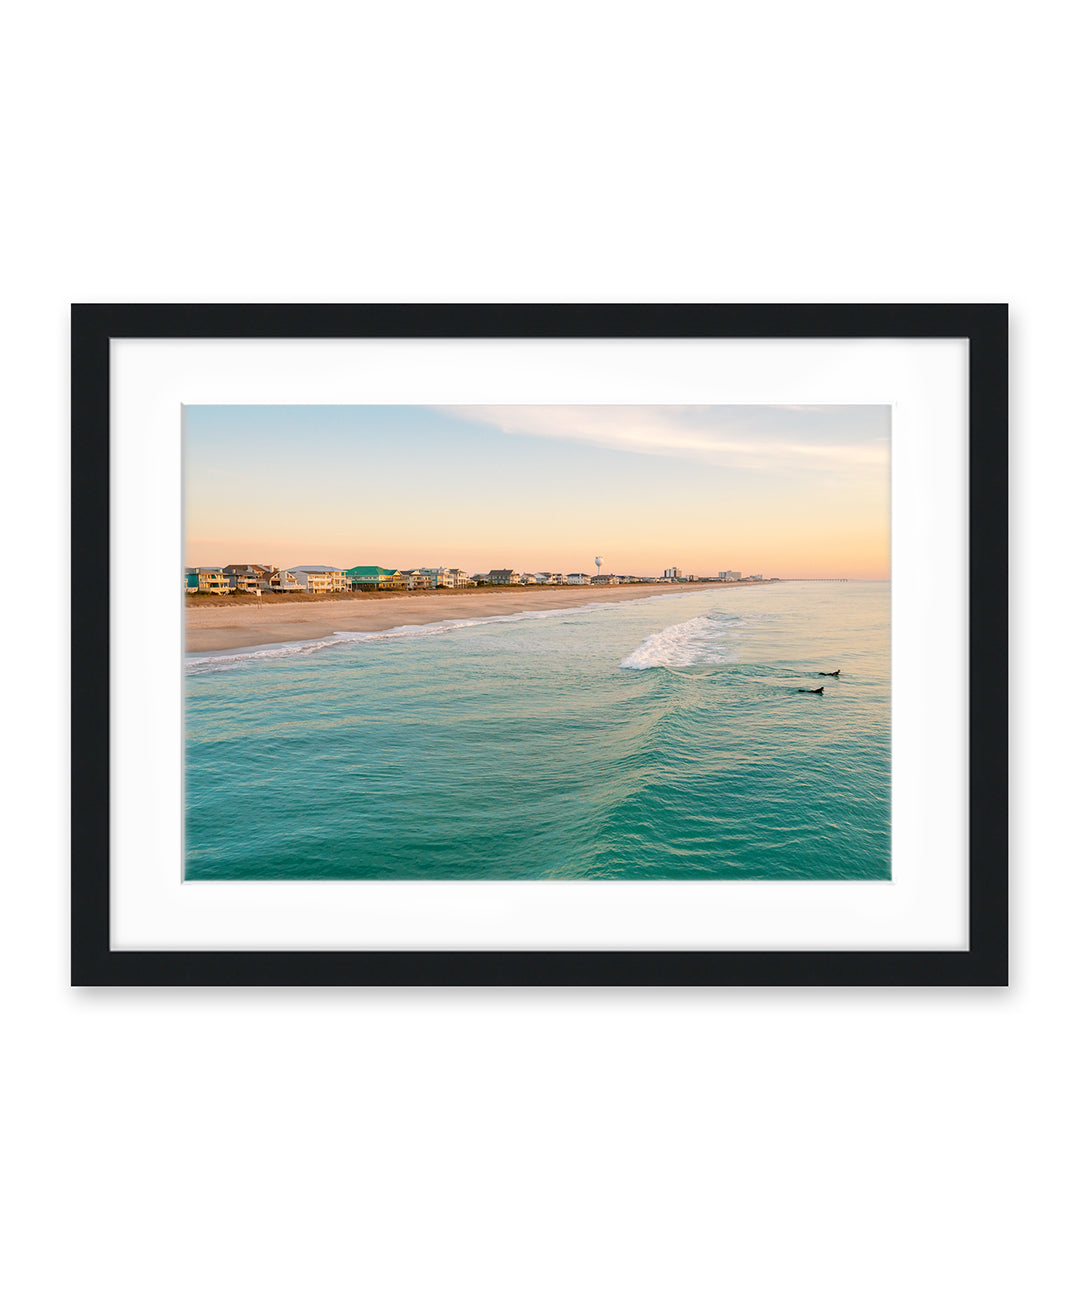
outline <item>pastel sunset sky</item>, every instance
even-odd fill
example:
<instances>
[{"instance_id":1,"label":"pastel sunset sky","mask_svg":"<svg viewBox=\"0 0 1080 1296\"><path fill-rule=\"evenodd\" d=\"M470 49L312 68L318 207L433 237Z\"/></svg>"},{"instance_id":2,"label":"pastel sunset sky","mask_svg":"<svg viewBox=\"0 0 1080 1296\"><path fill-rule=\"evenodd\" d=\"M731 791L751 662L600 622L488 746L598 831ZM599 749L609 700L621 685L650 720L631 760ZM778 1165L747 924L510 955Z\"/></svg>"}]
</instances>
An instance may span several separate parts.
<instances>
[{"instance_id":1,"label":"pastel sunset sky","mask_svg":"<svg viewBox=\"0 0 1080 1296\"><path fill-rule=\"evenodd\" d=\"M499 567L567 572L591 570L594 555L604 555L606 571L653 576L676 564L686 573L709 576L724 568L776 576L889 577L889 406L188 406L184 407L185 561L192 566L244 563L462 567L473 573Z\"/></svg>"}]
</instances>

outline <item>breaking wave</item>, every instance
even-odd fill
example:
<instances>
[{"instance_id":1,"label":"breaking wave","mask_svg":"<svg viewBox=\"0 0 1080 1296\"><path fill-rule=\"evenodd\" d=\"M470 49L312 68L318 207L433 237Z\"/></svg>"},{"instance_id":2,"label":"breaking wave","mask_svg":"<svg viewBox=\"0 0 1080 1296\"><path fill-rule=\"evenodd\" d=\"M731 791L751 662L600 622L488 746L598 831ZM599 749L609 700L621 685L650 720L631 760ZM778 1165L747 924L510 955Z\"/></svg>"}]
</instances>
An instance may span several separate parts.
<instances>
[{"instance_id":1,"label":"breaking wave","mask_svg":"<svg viewBox=\"0 0 1080 1296\"><path fill-rule=\"evenodd\" d=\"M737 617L720 618L715 615L703 615L681 623L670 626L650 636L632 653L619 663L623 669L642 670L657 668L674 668L726 663L733 660L735 631L745 624L745 620Z\"/></svg>"}]
</instances>

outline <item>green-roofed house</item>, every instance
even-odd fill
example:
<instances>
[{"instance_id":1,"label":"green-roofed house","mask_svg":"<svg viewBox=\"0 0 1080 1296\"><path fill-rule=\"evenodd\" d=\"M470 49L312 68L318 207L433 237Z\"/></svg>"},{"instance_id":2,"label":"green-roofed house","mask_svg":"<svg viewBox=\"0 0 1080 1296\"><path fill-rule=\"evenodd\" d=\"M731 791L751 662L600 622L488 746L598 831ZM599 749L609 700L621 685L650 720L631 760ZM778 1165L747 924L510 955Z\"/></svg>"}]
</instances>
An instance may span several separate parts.
<instances>
[{"instance_id":1,"label":"green-roofed house","mask_svg":"<svg viewBox=\"0 0 1080 1296\"><path fill-rule=\"evenodd\" d=\"M352 590L397 590L406 588L407 578L401 571L388 569L377 566L358 566L345 570L344 574Z\"/></svg>"}]
</instances>

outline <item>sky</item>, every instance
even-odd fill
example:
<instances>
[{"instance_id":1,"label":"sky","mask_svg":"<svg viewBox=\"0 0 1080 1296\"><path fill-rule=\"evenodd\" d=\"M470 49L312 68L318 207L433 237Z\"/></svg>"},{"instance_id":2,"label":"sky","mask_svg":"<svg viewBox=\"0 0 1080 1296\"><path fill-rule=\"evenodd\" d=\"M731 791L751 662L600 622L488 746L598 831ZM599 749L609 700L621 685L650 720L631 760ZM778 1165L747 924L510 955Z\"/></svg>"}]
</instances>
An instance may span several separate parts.
<instances>
[{"instance_id":1,"label":"sky","mask_svg":"<svg viewBox=\"0 0 1080 1296\"><path fill-rule=\"evenodd\" d=\"M259 562L284 567L304 564L461 567L472 573L507 567L520 571L594 571L593 557L603 555L605 572L657 576L669 565L703 577L727 569L779 577L840 576L881 580L889 576L890 406L184 406L184 412L185 561L191 566Z\"/></svg>"}]
</instances>

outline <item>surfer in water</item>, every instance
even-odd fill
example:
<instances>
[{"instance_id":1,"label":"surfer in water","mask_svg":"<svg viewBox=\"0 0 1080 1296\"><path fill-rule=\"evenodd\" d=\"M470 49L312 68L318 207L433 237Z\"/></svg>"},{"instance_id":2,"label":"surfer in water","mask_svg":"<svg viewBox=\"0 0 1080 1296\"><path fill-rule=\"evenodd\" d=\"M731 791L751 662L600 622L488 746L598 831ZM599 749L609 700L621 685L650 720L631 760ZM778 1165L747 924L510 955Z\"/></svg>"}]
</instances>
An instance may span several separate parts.
<instances>
[{"instance_id":1,"label":"surfer in water","mask_svg":"<svg viewBox=\"0 0 1080 1296\"><path fill-rule=\"evenodd\" d=\"M817 672L818 676L838 678L840 673L839 668L835 671L831 672Z\"/></svg>"},{"instance_id":2,"label":"surfer in water","mask_svg":"<svg viewBox=\"0 0 1080 1296\"><path fill-rule=\"evenodd\" d=\"M811 688L799 688L797 691L801 693L823 695L824 691L824 685L815 689Z\"/></svg>"}]
</instances>

